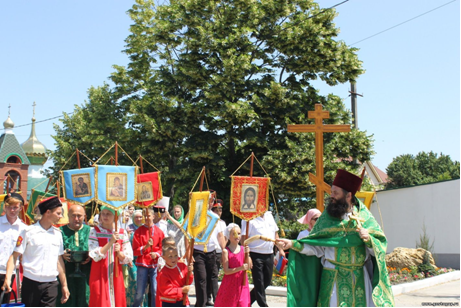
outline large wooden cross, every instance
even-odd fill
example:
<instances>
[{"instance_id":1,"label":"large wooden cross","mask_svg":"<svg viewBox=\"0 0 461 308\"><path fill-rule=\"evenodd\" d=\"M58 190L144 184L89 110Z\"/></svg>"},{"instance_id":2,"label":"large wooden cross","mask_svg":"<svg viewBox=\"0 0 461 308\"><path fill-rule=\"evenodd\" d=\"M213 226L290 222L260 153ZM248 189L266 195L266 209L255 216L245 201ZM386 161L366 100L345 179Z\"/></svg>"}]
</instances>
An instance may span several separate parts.
<instances>
[{"instance_id":1,"label":"large wooden cross","mask_svg":"<svg viewBox=\"0 0 461 308\"><path fill-rule=\"evenodd\" d=\"M323 119L329 118L329 112L322 110L322 104L315 104L315 111L308 111L308 118L315 119L315 125L301 124L292 124L288 125L288 132L315 132L316 175L309 173L309 180L317 187L316 192L317 209L323 212L324 206L324 192L331 194L331 188L328 184L324 182L323 153L323 133L328 132L348 132L351 130L350 125L341 125L323 124Z\"/></svg>"}]
</instances>

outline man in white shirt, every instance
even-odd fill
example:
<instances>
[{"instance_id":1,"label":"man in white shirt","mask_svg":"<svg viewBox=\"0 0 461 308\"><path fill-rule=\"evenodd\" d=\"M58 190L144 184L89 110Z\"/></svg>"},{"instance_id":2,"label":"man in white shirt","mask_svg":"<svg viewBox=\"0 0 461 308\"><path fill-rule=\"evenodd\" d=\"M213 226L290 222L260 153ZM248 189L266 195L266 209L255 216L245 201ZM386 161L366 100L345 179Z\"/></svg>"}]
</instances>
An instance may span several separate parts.
<instances>
[{"instance_id":1,"label":"man in white shirt","mask_svg":"<svg viewBox=\"0 0 461 308\"><path fill-rule=\"evenodd\" d=\"M61 303L65 303L68 299L70 295L67 285L64 263L62 257L64 253L61 231L52 225L57 223L62 218L62 205L58 197L51 197L41 201L38 207L42 216L41 220L34 224L25 228L19 235L13 254L9 257L7 265L6 276L2 289L9 293L11 290L10 284L13 271L18 257L22 255L22 263L24 271L24 276L22 286L22 302L28 307L52 307L56 305L56 300L58 292L58 282L56 278L58 275L62 286L62 294Z\"/></svg>"},{"instance_id":2,"label":"man in white shirt","mask_svg":"<svg viewBox=\"0 0 461 308\"><path fill-rule=\"evenodd\" d=\"M194 245L194 249L193 256L195 261L194 264L194 277L196 293L196 302L195 307L202 307L206 306L207 296L207 286L211 281L212 293L212 297L215 298L218 290L218 273L216 265L216 247L220 245L222 250L225 246L223 232L222 224L217 223L215 228L210 236L210 239L206 247L206 253L203 245ZM211 215L215 215L213 212L207 212Z\"/></svg>"},{"instance_id":3,"label":"man in white shirt","mask_svg":"<svg viewBox=\"0 0 461 308\"><path fill-rule=\"evenodd\" d=\"M4 209L5 215L0 217L0 286L3 286L6 275L6 267L8 260L14 249L19 235L26 226L18 217L19 214L23 207L24 200L20 194L12 193L6 196L4 200ZM9 296L4 296L2 304L6 304L9 303ZM13 282L15 276L13 272L12 280Z\"/></svg>"},{"instance_id":4,"label":"man in white shirt","mask_svg":"<svg viewBox=\"0 0 461 308\"><path fill-rule=\"evenodd\" d=\"M265 290L271 283L273 271L274 251L273 252L274 246L273 242L268 242L261 240L257 240L249 244L250 251L250 255L253 264L252 273L254 287L250 294L252 305L255 300L260 307L267 307ZM263 215L249 221L249 227L248 238L257 235L262 235L272 239L278 239L278 228L271 212L267 211ZM243 246L244 237L247 233L247 221L242 220L241 224L242 244ZM285 256L284 250L279 249L280 255Z\"/></svg>"},{"instance_id":5,"label":"man in white shirt","mask_svg":"<svg viewBox=\"0 0 461 308\"><path fill-rule=\"evenodd\" d=\"M227 242L227 240L224 235L224 231L226 228L226 224L224 220L219 219L217 223L220 230L223 230L223 239L224 247L222 247L218 241L218 236L212 238L215 240L216 254L216 261L215 266L216 264L216 270L219 277L219 272L221 265L222 256L222 252ZM213 287L218 285L218 277L207 276L207 299L206 306L214 306L213 300L214 301L217 294L217 288L215 291ZM218 199L211 209L213 212L221 218L222 212L222 200Z\"/></svg>"}]
</instances>

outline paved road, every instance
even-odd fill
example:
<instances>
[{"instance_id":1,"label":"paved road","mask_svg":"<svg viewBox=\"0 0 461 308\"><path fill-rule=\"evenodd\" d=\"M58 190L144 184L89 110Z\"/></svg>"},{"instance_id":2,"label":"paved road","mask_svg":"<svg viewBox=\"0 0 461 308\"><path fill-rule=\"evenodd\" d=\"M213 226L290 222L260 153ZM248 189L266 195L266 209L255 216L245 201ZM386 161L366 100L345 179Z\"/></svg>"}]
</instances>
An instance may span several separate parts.
<instances>
[{"instance_id":1,"label":"paved road","mask_svg":"<svg viewBox=\"0 0 461 308\"><path fill-rule=\"evenodd\" d=\"M445 307L460 306L460 280L457 280L436 285L426 288L417 290L417 291L401 294L395 297L395 303L396 307L423 307L430 306L428 307L440 306ZM267 296L267 299L269 307L286 307L286 297L278 296ZM195 302L195 297L193 294L190 298L192 306ZM254 303L251 307L258 307L258 303ZM427 306L423 304L428 303Z\"/></svg>"},{"instance_id":2,"label":"paved road","mask_svg":"<svg viewBox=\"0 0 461 308\"><path fill-rule=\"evenodd\" d=\"M457 280L445 283L436 285L430 287L407 293L401 294L395 297L395 305L399 307L406 307L413 306L411 307L419 306L417 307L428 306L441 306L445 307L456 306L460 306L460 280Z\"/></svg>"}]
</instances>

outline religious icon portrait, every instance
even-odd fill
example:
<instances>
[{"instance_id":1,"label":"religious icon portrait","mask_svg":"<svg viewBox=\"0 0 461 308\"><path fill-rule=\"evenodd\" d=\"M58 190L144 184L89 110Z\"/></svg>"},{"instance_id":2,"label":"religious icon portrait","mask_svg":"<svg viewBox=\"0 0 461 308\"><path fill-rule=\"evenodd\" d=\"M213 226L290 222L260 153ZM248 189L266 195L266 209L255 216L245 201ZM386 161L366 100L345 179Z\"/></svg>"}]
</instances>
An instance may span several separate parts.
<instances>
[{"instance_id":1,"label":"religious icon portrait","mask_svg":"<svg viewBox=\"0 0 461 308\"><path fill-rule=\"evenodd\" d=\"M55 224L58 225L65 225L69 223L68 216L68 209L69 205L68 201L67 201L62 198L60 200L62 204L62 216L60 220Z\"/></svg>"},{"instance_id":2,"label":"religious icon portrait","mask_svg":"<svg viewBox=\"0 0 461 308\"><path fill-rule=\"evenodd\" d=\"M147 201L151 201L153 198L153 193L152 182L142 182L137 185L138 189L138 201L142 202Z\"/></svg>"},{"instance_id":3,"label":"religious icon portrait","mask_svg":"<svg viewBox=\"0 0 461 308\"><path fill-rule=\"evenodd\" d=\"M106 178L107 200L109 201L127 201L127 173L106 173Z\"/></svg>"},{"instance_id":4,"label":"religious icon portrait","mask_svg":"<svg viewBox=\"0 0 461 308\"><path fill-rule=\"evenodd\" d=\"M198 227L200 223L200 219L202 212L204 201L204 199L198 199L196 202L196 204L195 211L192 223L192 227Z\"/></svg>"},{"instance_id":5,"label":"religious icon portrait","mask_svg":"<svg viewBox=\"0 0 461 308\"><path fill-rule=\"evenodd\" d=\"M75 198L86 197L91 196L92 192L91 191L91 185L90 174L88 173L82 173L80 174L75 174L71 175L72 186L73 196Z\"/></svg>"},{"instance_id":6,"label":"religious icon portrait","mask_svg":"<svg viewBox=\"0 0 461 308\"><path fill-rule=\"evenodd\" d=\"M242 212L256 212L256 205L258 202L258 196L259 186L257 185L249 185L246 184L242 185L241 203L240 210Z\"/></svg>"},{"instance_id":7,"label":"religious icon portrait","mask_svg":"<svg viewBox=\"0 0 461 308\"><path fill-rule=\"evenodd\" d=\"M208 226L211 220L211 216L207 214L206 226L204 230L197 235L197 239L202 240L203 240L203 238L208 228Z\"/></svg>"}]
</instances>

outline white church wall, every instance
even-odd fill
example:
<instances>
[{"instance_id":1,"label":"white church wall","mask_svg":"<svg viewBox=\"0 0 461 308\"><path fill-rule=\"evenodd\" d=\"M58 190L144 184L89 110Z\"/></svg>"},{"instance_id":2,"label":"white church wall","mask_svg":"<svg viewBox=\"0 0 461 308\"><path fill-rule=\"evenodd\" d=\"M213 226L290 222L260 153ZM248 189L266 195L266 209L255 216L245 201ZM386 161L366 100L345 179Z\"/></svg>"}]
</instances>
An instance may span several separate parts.
<instances>
[{"instance_id":1,"label":"white church wall","mask_svg":"<svg viewBox=\"0 0 461 308\"><path fill-rule=\"evenodd\" d=\"M406 188L387 190L377 192L377 200L371 205L371 211L384 230L388 240L388 253L397 247L415 248L423 232L423 224L425 225L426 233L434 244L433 252L436 258L436 264L441 267L460 268L460 180L454 180ZM380 216L380 211L382 216L382 223Z\"/></svg>"}]
</instances>

